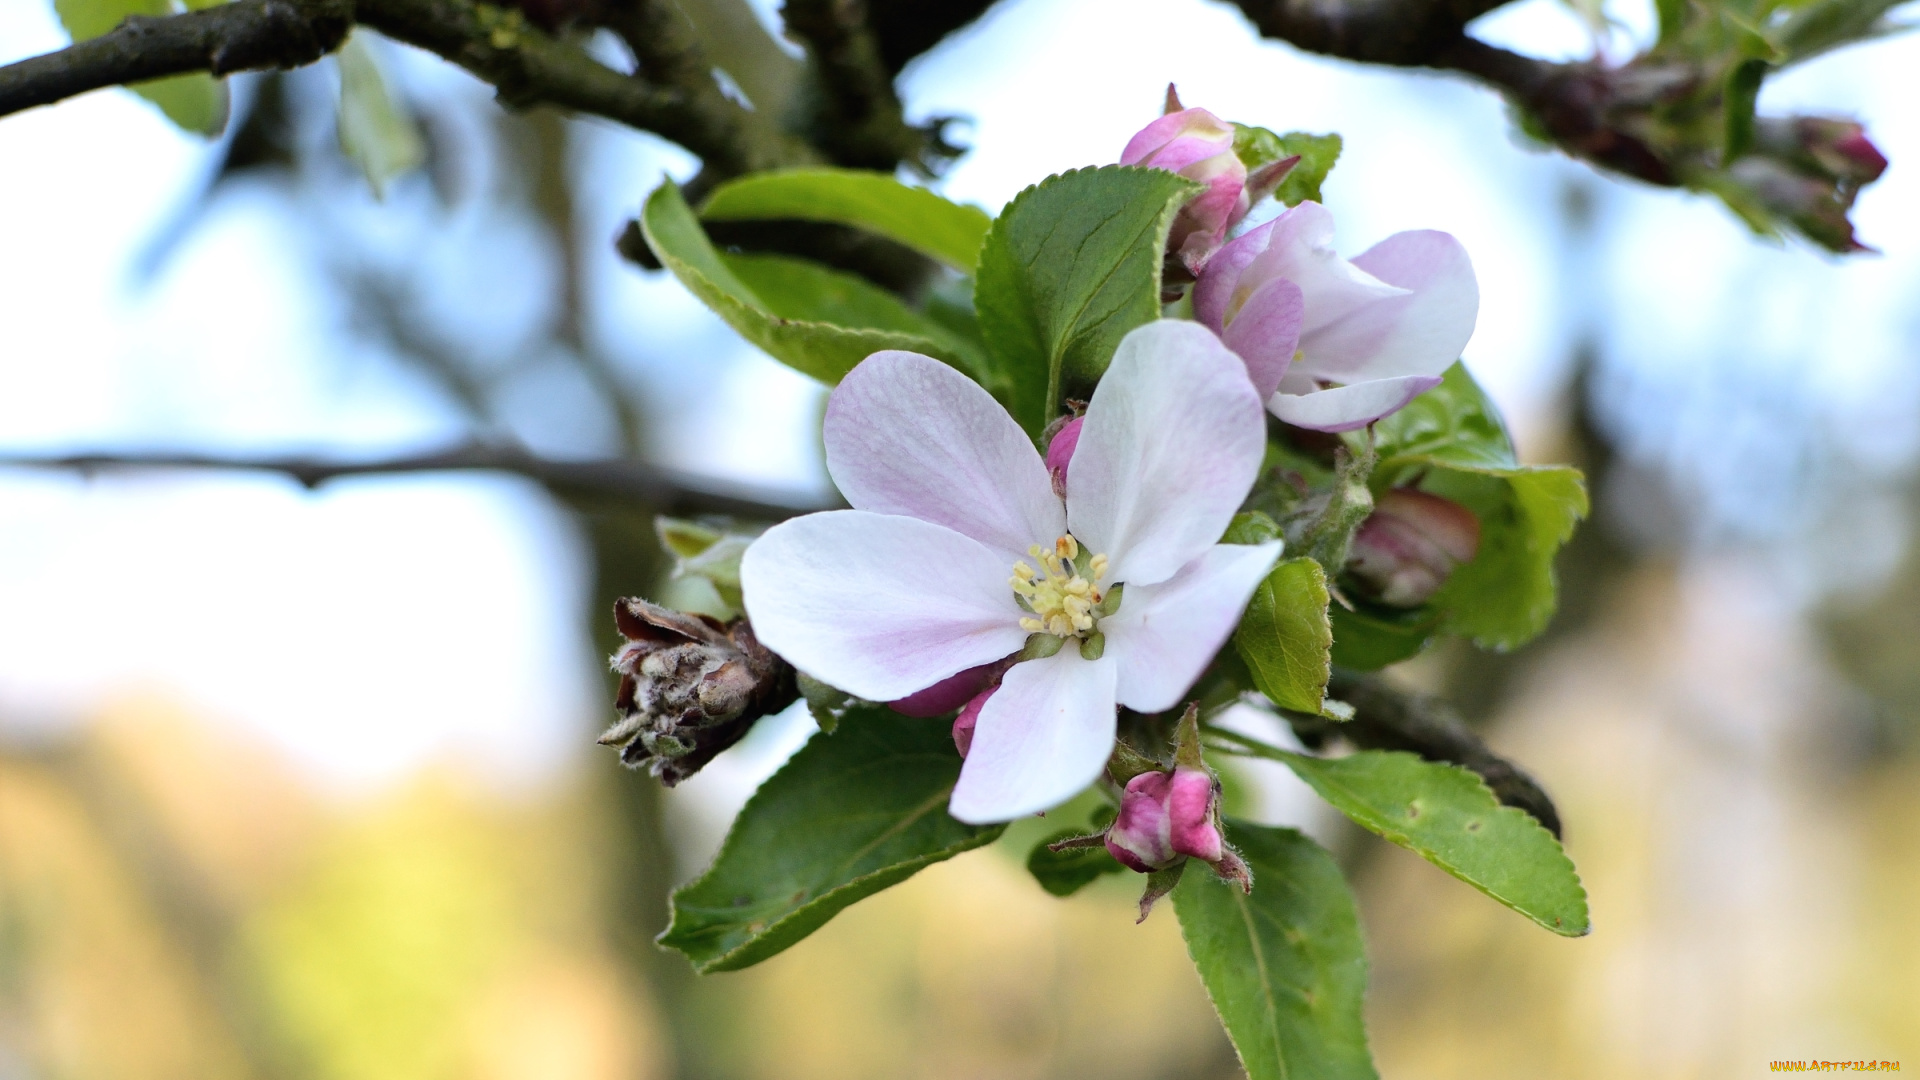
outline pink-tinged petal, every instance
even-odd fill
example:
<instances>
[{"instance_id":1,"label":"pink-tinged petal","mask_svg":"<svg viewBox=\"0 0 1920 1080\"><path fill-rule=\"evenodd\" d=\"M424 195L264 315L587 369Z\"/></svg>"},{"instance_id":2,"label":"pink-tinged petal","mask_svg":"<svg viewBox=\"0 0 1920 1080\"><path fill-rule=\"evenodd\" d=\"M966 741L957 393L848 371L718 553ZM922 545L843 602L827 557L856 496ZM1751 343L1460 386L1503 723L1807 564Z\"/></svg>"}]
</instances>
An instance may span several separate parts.
<instances>
[{"instance_id":1,"label":"pink-tinged petal","mask_svg":"<svg viewBox=\"0 0 1920 1080\"><path fill-rule=\"evenodd\" d=\"M929 718L946 714L960 708L982 692L993 680L1002 668L1000 662L996 661L967 669L908 696L887 703L892 710L906 716L918 718Z\"/></svg>"},{"instance_id":2,"label":"pink-tinged petal","mask_svg":"<svg viewBox=\"0 0 1920 1080\"><path fill-rule=\"evenodd\" d=\"M1304 296L1298 286L1284 279L1275 279L1253 293L1223 336L1223 342L1245 362L1257 394L1263 401L1273 394L1286 374L1298 348L1305 309Z\"/></svg>"},{"instance_id":3,"label":"pink-tinged petal","mask_svg":"<svg viewBox=\"0 0 1920 1080\"><path fill-rule=\"evenodd\" d=\"M1405 290L1385 282L1337 255L1333 247L1334 225L1331 213L1318 203L1304 201L1274 220L1266 249L1249 266L1241 282L1256 285L1277 277L1290 280L1302 289L1306 306L1303 339L1320 327L1388 298L1401 295Z\"/></svg>"},{"instance_id":4,"label":"pink-tinged petal","mask_svg":"<svg viewBox=\"0 0 1920 1080\"><path fill-rule=\"evenodd\" d=\"M1441 376L1407 376L1364 382L1298 395L1279 392L1269 399L1268 408L1277 418L1299 427L1326 432L1340 432L1357 429L1395 412L1442 381Z\"/></svg>"},{"instance_id":5,"label":"pink-tinged petal","mask_svg":"<svg viewBox=\"0 0 1920 1080\"><path fill-rule=\"evenodd\" d=\"M1478 305L1477 281L1466 250L1454 237L1442 232L1427 230L1397 233L1356 258L1353 264L1384 282L1410 291L1406 294L1385 298L1331 321L1313 318L1301 339L1302 369L1317 377L1345 383L1413 375L1440 375L1459 358L1474 330Z\"/></svg>"},{"instance_id":6,"label":"pink-tinged petal","mask_svg":"<svg viewBox=\"0 0 1920 1080\"><path fill-rule=\"evenodd\" d=\"M1271 235L1273 222L1258 226L1227 243L1212 256L1190 292L1195 318L1218 334L1224 334L1229 305L1233 303L1235 293L1248 266L1264 252ZM1239 304L1233 304L1235 312L1249 299L1260 283L1249 281Z\"/></svg>"},{"instance_id":7,"label":"pink-tinged petal","mask_svg":"<svg viewBox=\"0 0 1920 1080\"><path fill-rule=\"evenodd\" d=\"M917 518L955 530L995 549L1009 568L1032 544L1049 542L1065 531L1064 513L1044 463L1023 430L982 387L948 365L916 353L884 350L868 357L842 380L829 397L823 432L829 472L850 503L858 509Z\"/></svg>"},{"instance_id":8,"label":"pink-tinged petal","mask_svg":"<svg viewBox=\"0 0 1920 1080\"><path fill-rule=\"evenodd\" d=\"M1127 585L1118 612L1101 620L1099 627L1106 640L1104 656L1118 662L1117 701L1140 712L1159 712L1176 706L1234 630L1249 599L1279 557L1282 545L1275 542L1259 545L1215 545L1169 580L1152 586Z\"/></svg>"},{"instance_id":9,"label":"pink-tinged petal","mask_svg":"<svg viewBox=\"0 0 1920 1080\"><path fill-rule=\"evenodd\" d=\"M1000 822L1047 810L1073 797L1098 778L1112 749L1115 735L1115 665L1107 658L1091 662L1082 658L1076 648L1068 647L1051 657L1014 664L979 713L971 744L948 809L955 818L971 824Z\"/></svg>"},{"instance_id":10,"label":"pink-tinged petal","mask_svg":"<svg viewBox=\"0 0 1920 1080\"><path fill-rule=\"evenodd\" d=\"M1064 500L1066 489L1066 471L1077 445L1084 418L1075 417L1066 421L1049 441L1045 457L1045 464L1049 471L1054 492Z\"/></svg>"},{"instance_id":11,"label":"pink-tinged petal","mask_svg":"<svg viewBox=\"0 0 1920 1080\"><path fill-rule=\"evenodd\" d=\"M1168 866L1178 858L1172 842L1173 822L1169 812L1168 797L1172 782L1172 773L1152 771L1134 776L1125 787L1116 816L1106 835L1106 847L1116 860L1137 872L1148 873Z\"/></svg>"},{"instance_id":12,"label":"pink-tinged petal","mask_svg":"<svg viewBox=\"0 0 1920 1080\"><path fill-rule=\"evenodd\" d=\"M1190 169L1214 159L1225 159L1208 167L1207 171L1223 171L1240 164L1231 152L1231 139L1181 136L1156 151L1138 165L1179 173L1195 180L1207 180L1207 176L1191 175ZM1244 177L1244 165L1239 166L1240 175Z\"/></svg>"},{"instance_id":13,"label":"pink-tinged petal","mask_svg":"<svg viewBox=\"0 0 1920 1080\"><path fill-rule=\"evenodd\" d=\"M741 559L741 581L745 607L758 640L803 672L855 696L881 702L905 697L969 668L997 660L1022 648L1026 635L1017 624L1022 614L1006 581L1010 567L1003 554L945 527L909 518L852 510L805 515L774 526L752 544Z\"/></svg>"},{"instance_id":14,"label":"pink-tinged petal","mask_svg":"<svg viewBox=\"0 0 1920 1080\"><path fill-rule=\"evenodd\" d=\"M1148 124L1132 137L1123 150L1120 160L1121 165L1139 165L1177 138L1184 136L1223 141L1225 147L1231 148L1234 129L1205 109L1193 108L1165 114Z\"/></svg>"},{"instance_id":15,"label":"pink-tinged petal","mask_svg":"<svg viewBox=\"0 0 1920 1080\"><path fill-rule=\"evenodd\" d=\"M951 736L960 755L963 759L968 756L980 713L989 699L997 692L999 685L997 681L969 700L956 717L952 729Z\"/></svg>"},{"instance_id":16,"label":"pink-tinged petal","mask_svg":"<svg viewBox=\"0 0 1920 1080\"><path fill-rule=\"evenodd\" d=\"M1253 485L1266 450L1265 421L1244 363L1199 323L1159 319L1127 334L1091 398L1068 474L1068 525L1083 546L1109 557L1109 581L1148 585L1166 580L1216 542Z\"/></svg>"},{"instance_id":17,"label":"pink-tinged petal","mask_svg":"<svg viewBox=\"0 0 1920 1080\"><path fill-rule=\"evenodd\" d=\"M1170 825L1170 845L1176 853L1212 862L1221 858L1223 846L1218 830L1213 826L1214 781L1212 775L1203 769L1178 768L1172 774L1167 793L1167 813Z\"/></svg>"}]
</instances>

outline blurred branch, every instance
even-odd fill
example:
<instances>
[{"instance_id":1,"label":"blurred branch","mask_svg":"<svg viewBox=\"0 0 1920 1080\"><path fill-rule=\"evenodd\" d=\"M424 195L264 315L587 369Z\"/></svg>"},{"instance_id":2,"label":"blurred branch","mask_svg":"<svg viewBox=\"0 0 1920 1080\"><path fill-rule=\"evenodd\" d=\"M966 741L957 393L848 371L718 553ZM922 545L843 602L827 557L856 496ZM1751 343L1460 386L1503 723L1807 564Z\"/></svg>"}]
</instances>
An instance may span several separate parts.
<instances>
[{"instance_id":1,"label":"blurred branch","mask_svg":"<svg viewBox=\"0 0 1920 1080\"><path fill-rule=\"evenodd\" d=\"M806 113L809 138L842 165L888 171L903 163L930 177L936 175L962 151L941 137L947 118L935 118L924 126L908 125L893 86L893 73L883 59L879 39L868 23L867 5L861 0L786 0L780 11L792 36L805 43L811 60Z\"/></svg>"},{"instance_id":2,"label":"blurred branch","mask_svg":"<svg viewBox=\"0 0 1920 1080\"><path fill-rule=\"evenodd\" d=\"M353 23L353 0L238 0L228 4L170 17L129 17L112 31L62 50L0 67L0 116L52 103L96 89L198 71L222 75L241 70L294 68L312 63L338 47Z\"/></svg>"},{"instance_id":3,"label":"blurred branch","mask_svg":"<svg viewBox=\"0 0 1920 1080\"><path fill-rule=\"evenodd\" d=\"M1526 811L1559 838L1562 826L1555 806L1539 784L1519 768L1491 751L1443 700L1398 689L1379 676L1335 669L1328 688L1329 696L1354 706L1355 716L1345 723L1289 712L1286 717L1306 742L1317 743L1336 735L1360 748L1412 752L1424 759L1460 765L1480 775L1502 803Z\"/></svg>"},{"instance_id":4,"label":"blurred branch","mask_svg":"<svg viewBox=\"0 0 1920 1080\"><path fill-rule=\"evenodd\" d=\"M1788 18L1757 27L1732 3L1662 4L1659 42L1626 64L1610 66L1598 60L1564 63L1540 61L1476 40L1465 32L1469 20L1503 5L1504 0L1232 0L1263 35L1324 55L1369 63L1457 71L1495 89L1515 108L1515 121L1526 134L1600 168L1657 185L1684 187L1714 194L1758 233L1775 237L1788 228L1837 254L1868 250L1855 239L1848 215L1860 188L1876 180L1887 163L1854 122L1823 116L1755 117L1753 103L1766 76L1817 53L1891 32L1884 13L1907 0L1812 0Z\"/></svg>"},{"instance_id":5,"label":"blurred branch","mask_svg":"<svg viewBox=\"0 0 1920 1080\"><path fill-rule=\"evenodd\" d=\"M661 73L677 81L665 83L615 72L575 46L541 31L516 11L465 0L241 0L201 11L159 18L131 17L110 33L55 52L0 68L0 116L61 100L93 89L197 71L223 75L239 70L288 68L310 63L336 48L355 22L444 57L495 86L502 103L514 107L548 104L604 117L667 137L704 159L708 168L726 174L820 161L820 155L802 140L776 130L768 120L727 99L694 59L664 65Z\"/></svg>"},{"instance_id":6,"label":"blurred branch","mask_svg":"<svg viewBox=\"0 0 1920 1080\"><path fill-rule=\"evenodd\" d=\"M558 461L539 457L518 449L477 444L424 455L357 462L333 462L302 458L254 458L180 454L94 454L63 456L0 454L0 467L71 471L86 475L112 471L169 470L230 470L269 472L287 475L310 489L338 478L444 471L489 471L510 473L530 478L556 490L621 496L645 502L665 513L718 514L775 521L839 505L825 500L810 500L784 492L711 478L695 477L636 460Z\"/></svg>"}]
</instances>

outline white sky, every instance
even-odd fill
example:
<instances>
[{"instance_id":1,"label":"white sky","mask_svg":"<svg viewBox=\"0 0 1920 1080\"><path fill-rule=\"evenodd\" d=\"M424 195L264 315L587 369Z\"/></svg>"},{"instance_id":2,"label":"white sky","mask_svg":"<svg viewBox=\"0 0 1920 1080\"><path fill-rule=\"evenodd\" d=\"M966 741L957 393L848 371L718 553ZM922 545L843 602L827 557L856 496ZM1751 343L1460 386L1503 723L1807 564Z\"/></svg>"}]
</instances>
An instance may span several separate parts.
<instances>
[{"instance_id":1,"label":"white sky","mask_svg":"<svg viewBox=\"0 0 1920 1080\"><path fill-rule=\"evenodd\" d=\"M1589 169L1515 145L1498 99L1459 80L1316 60L1253 37L1230 7L1192 0L1020 0L913 67L903 84L913 114L968 114L975 148L945 182L948 194L993 208L1050 171L1112 160L1176 80L1187 103L1281 130L1341 131L1348 149L1325 192L1350 253L1403 228L1444 228L1464 241L1480 275L1483 312L1466 358L1532 442L1563 378L1572 333L1586 325L1637 383L1635 443L1649 458L1676 452L1681 404L1714 393L1710 373L1745 364L1789 413L1829 429L1868 467L1894 469L1912 453L1920 247L1919 119L1911 39L1856 49L1770 83L1762 108L1812 107L1861 117L1895 166L1857 210L1862 235L1886 255L1838 262L1800 248L1763 246L1706 199L1594 179ZM158 689L266 736L348 788L379 782L456 747L505 779L534 777L588 750L583 736L605 711L577 614L584 590L580 542L570 523L529 486L500 478L364 480L308 493L275 478L82 479L0 472L0 726L62 725L118 694ZM215 157L127 93L108 92L0 120L0 447L28 450L152 447L373 454L432 445L458 433L457 416L412 375L343 344L344 321L284 196L244 185L229 192L150 286L135 269ZM813 445L819 390L738 343L672 281L634 272L604 244L664 169L685 176L687 158L655 140L594 123L579 144L592 223L594 332L666 410L653 433L662 456L680 465L802 486L821 482ZM418 301L461 312L480 351L532 318L517 287L551 255L498 221L473 216L421 226L368 200L338 222L396 263L437 267L438 290ZM1527 0L1478 27L1488 39L1555 58L1582 54L1587 32L1553 0ZM515 429L554 452L603 451L606 424L565 411L573 390L558 380L548 409ZM46 3L0 3L0 62L62 45ZM1605 236L1588 254L1568 256L1556 209L1569 182L1594 186ZM398 69L413 93L485 94L435 59L412 55ZM1636 35L1649 22L1639 8L1618 12Z\"/></svg>"}]
</instances>

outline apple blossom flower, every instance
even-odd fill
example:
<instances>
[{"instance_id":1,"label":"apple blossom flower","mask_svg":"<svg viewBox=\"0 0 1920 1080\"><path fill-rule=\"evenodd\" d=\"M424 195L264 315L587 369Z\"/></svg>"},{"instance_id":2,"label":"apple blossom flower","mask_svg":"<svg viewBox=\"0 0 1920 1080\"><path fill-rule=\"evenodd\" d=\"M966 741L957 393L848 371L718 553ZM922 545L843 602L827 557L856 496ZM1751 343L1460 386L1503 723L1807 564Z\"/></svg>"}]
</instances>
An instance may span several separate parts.
<instances>
[{"instance_id":1,"label":"apple blossom flower","mask_svg":"<svg viewBox=\"0 0 1920 1080\"><path fill-rule=\"evenodd\" d=\"M1455 502L1415 489L1393 488L1378 497L1374 510L1355 531L1346 568L1368 597L1391 607L1417 607L1433 596L1458 565L1471 561L1477 552L1480 538L1479 522L1472 512Z\"/></svg>"},{"instance_id":2,"label":"apple blossom flower","mask_svg":"<svg viewBox=\"0 0 1920 1080\"><path fill-rule=\"evenodd\" d=\"M846 376L830 396L824 427L828 470L854 509L798 517L769 529L746 551L741 569L745 607L761 642L811 677L868 700L900 700L977 666L1015 658L980 706L950 812L967 823L1006 821L1068 800L1099 775L1114 745L1117 704L1152 713L1175 706L1231 633L1244 606L1279 555L1279 545L1216 544L1257 477L1266 445L1263 417L1242 363L1201 326L1163 319L1127 334L1089 403L1067 471L1067 496L1055 494L1046 464L1023 430L984 389L945 363L906 351L875 352Z\"/></svg>"},{"instance_id":3,"label":"apple blossom flower","mask_svg":"<svg viewBox=\"0 0 1920 1080\"><path fill-rule=\"evenodd\" d=\"M1348 262L1334 253L1332 215L1319 203L1303 202L1224 246L1205 267L1193 291L1194 314L1244 359L1258 392L1276 417L1296 426L1333 433L1362 427L1392 413L1437 384L1472 335L1478 307L1477 281L1465 250L1450 234L1428 230L1397 233Z\"/></svg>"}]
</instances>

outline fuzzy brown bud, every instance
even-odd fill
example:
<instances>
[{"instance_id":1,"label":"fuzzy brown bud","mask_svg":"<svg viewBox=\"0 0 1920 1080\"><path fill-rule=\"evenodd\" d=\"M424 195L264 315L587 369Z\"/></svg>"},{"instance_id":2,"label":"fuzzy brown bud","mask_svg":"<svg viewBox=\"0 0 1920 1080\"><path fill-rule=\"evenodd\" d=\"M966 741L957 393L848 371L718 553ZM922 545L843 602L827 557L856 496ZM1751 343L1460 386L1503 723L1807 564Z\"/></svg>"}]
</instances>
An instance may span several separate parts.
<instances>
[{"instance_id":1,"label":"fuzzy brown bud","mask_svg":"<svg viewBox=\"0 0 1920 1080\"><path fill-rule=\"evenodd\" d=\"M615 706L621 718L598 739L601 744L621 746L621 762L636 768L643 764L667 787L687 778L745 735L755 720L789 705L798 696L793 669L759 643L745 618L725 624L709 617L673 611L638 598L624 598L615 605L616 624L626 640L610 661L621 677Z\"/></svg>"}]
</instances>

